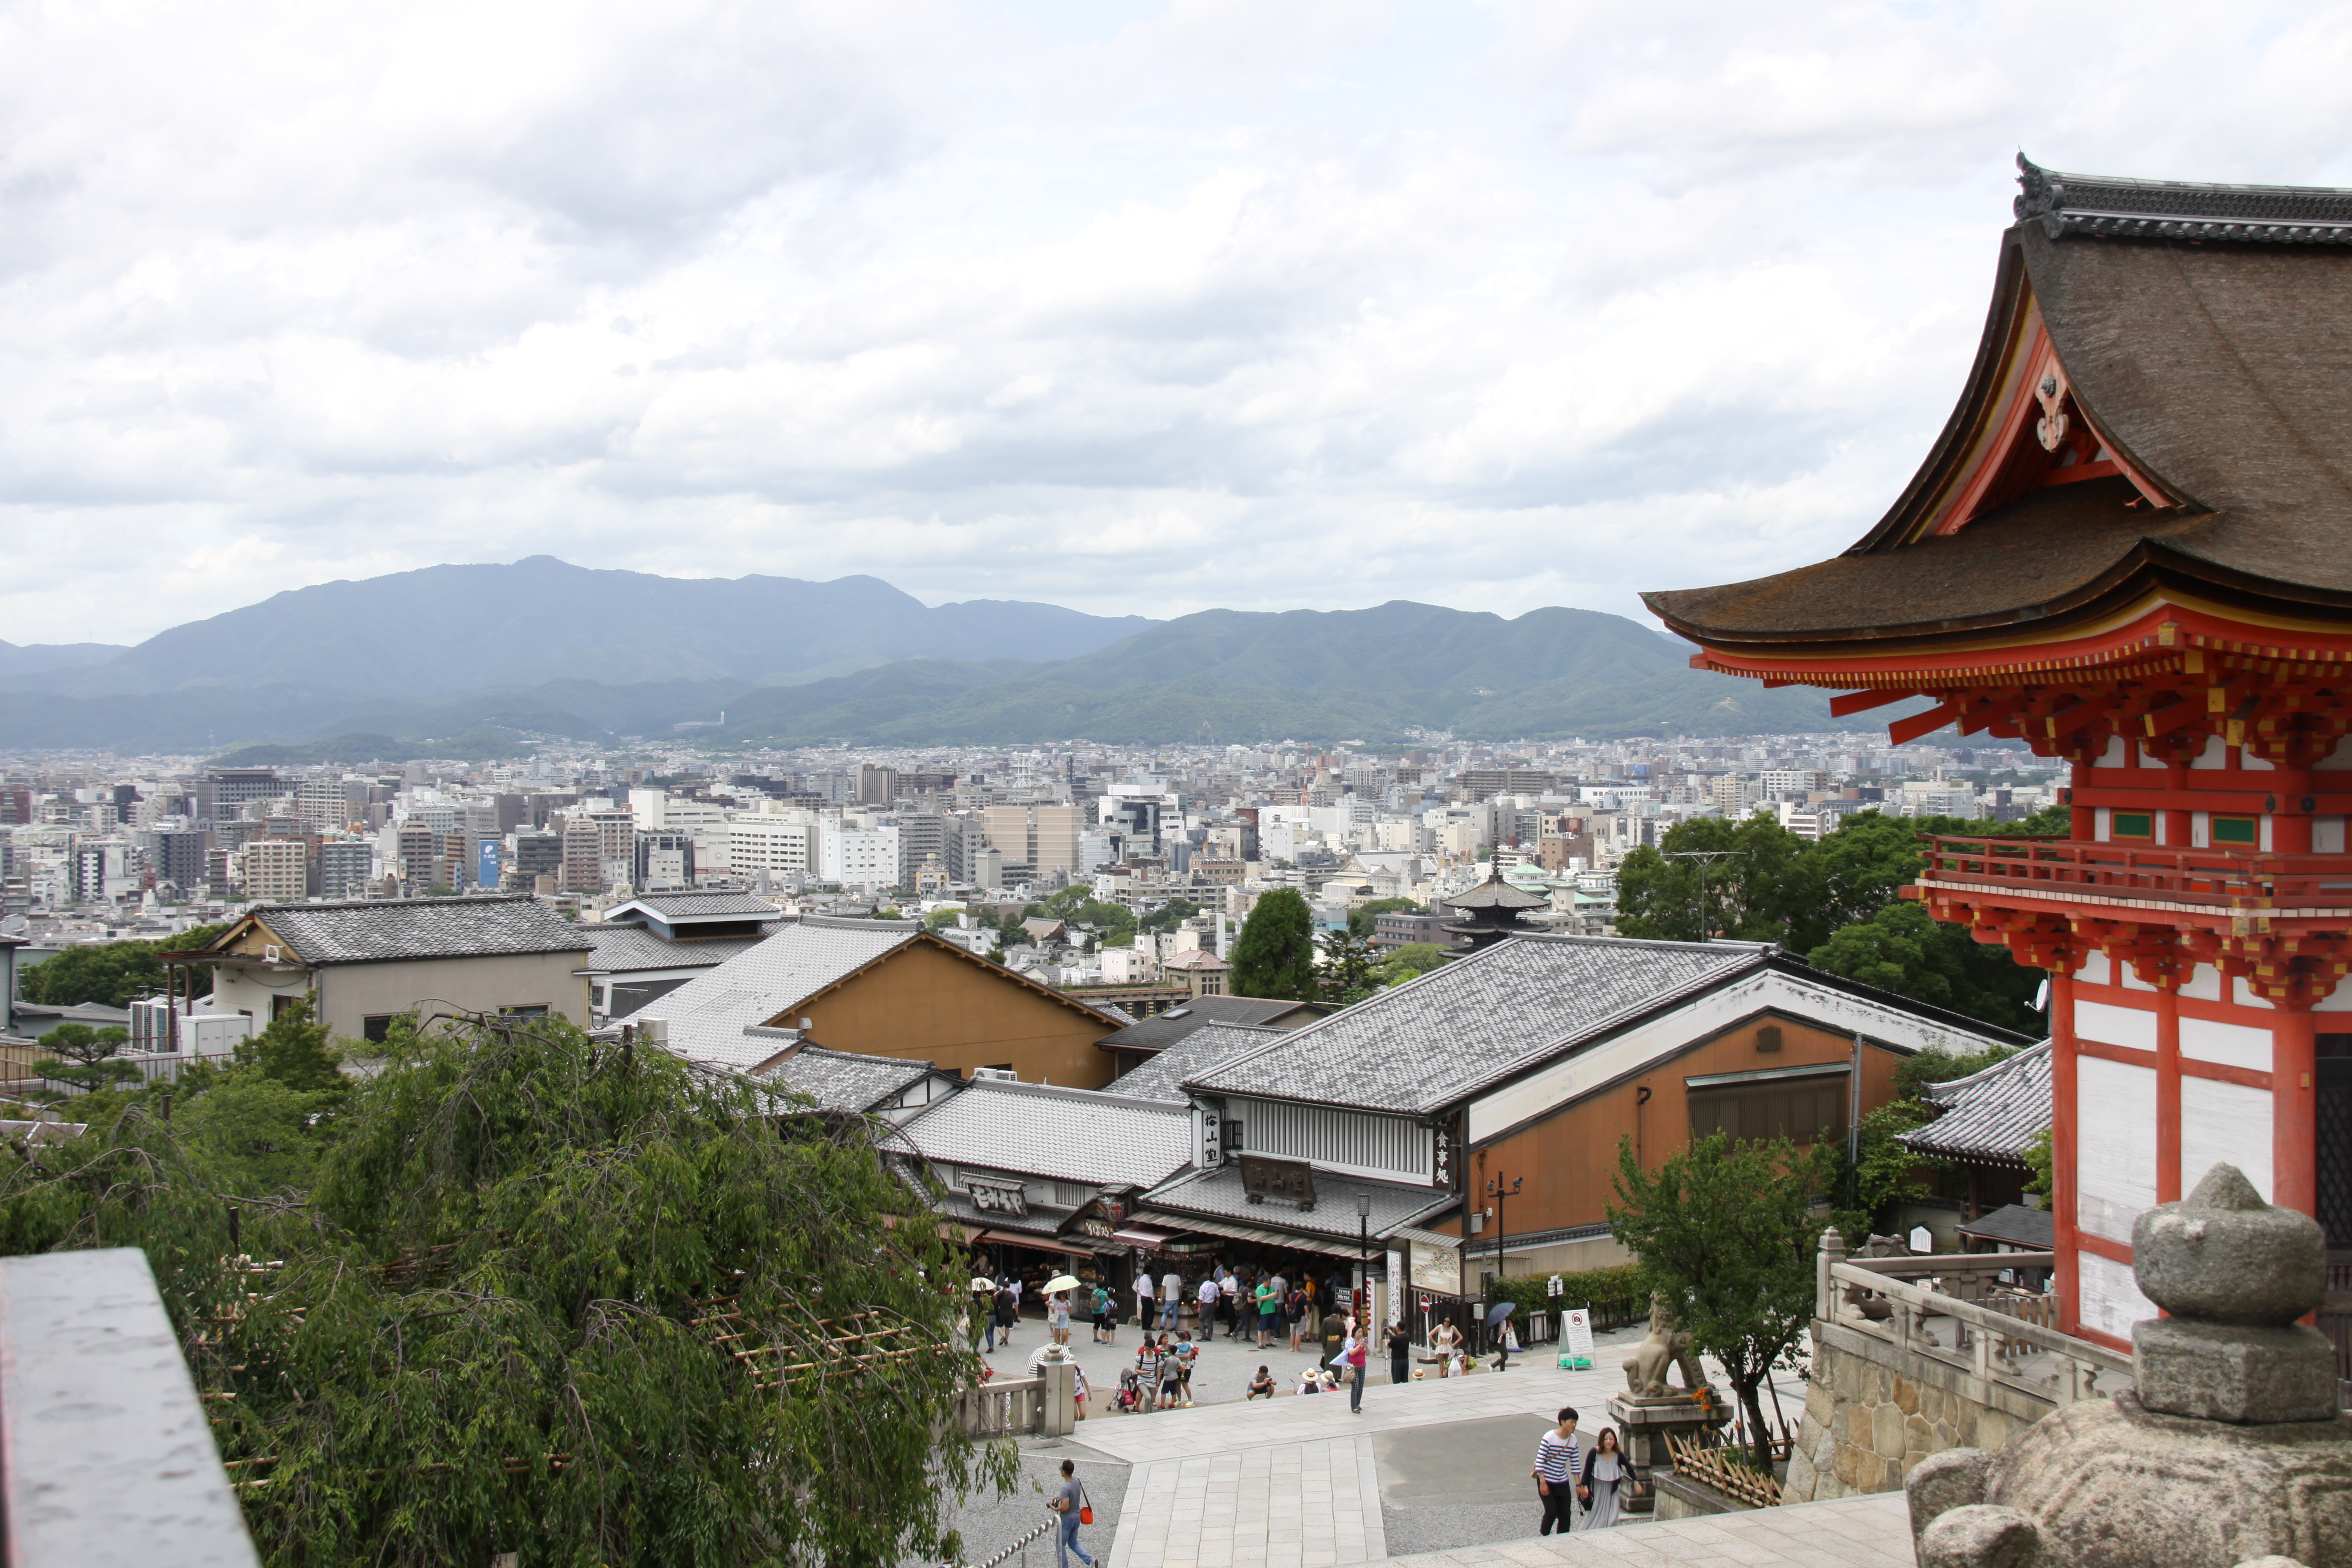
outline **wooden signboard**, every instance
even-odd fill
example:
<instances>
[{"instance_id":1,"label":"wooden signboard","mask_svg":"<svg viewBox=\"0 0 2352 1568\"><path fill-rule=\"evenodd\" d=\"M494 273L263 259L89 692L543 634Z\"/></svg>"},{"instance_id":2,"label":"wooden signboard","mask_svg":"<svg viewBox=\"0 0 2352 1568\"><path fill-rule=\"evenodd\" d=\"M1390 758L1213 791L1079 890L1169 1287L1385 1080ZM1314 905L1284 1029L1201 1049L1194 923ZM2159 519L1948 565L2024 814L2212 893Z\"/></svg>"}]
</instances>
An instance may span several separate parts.
<instances>
[{"instance_id":1,"label":"wooden signboard","mask_svg":"<svg viewBox=\"0 0 2352 1568\"><path fill-rule=\"evenodd\" d=\"M1269 1196L1292 1201L1302 1212L1313 1209L1316 1200L1313 1168L1306 1162L1274 1158L1244 1152L1239 1158L1244 1191L1250 1203L1260 1203Z\"/></svg>"}]
</instances>

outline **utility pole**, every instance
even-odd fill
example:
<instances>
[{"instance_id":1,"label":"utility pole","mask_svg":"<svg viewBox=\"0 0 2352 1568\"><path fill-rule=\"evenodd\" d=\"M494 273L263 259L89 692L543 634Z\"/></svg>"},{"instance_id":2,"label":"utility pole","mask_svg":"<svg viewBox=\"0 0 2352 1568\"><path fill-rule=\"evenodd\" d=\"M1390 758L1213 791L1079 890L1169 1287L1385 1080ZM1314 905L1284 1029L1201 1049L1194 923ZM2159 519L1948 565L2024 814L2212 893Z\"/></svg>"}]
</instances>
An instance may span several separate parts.
<instances>
[{"instance_id":1,"label":"utility pole","mask_svg":"<svg viewBox=\"0 0 2352 1568\"><path fill-rule=\"evenodd\" d=\"M1747 851L1720 849L1717 850L1693 850L1663 852L1666 858L1686 858L1694 860L1698 879L1698 942L1712 940L1706 913L1706 866L1717 860L1746 856Z\"/></svg>"},{"instance_id":2,"label":"utility pole","mask_svg":"<svg viewBox=\"0 0 2352 1568\"><path fill-rule=\"evenodd\" d=\"M1505 1273L1505 1248L1506 1230L1503 1206L1507 1198L1519 1193L1524 1184L1524 1177L1512 1178L1507 1187L1499 1175L1486 1183L1486 1194L1494 1200L1496 1224L1496 1278L1499 1283Z\"/></svg>"}]
</instances>

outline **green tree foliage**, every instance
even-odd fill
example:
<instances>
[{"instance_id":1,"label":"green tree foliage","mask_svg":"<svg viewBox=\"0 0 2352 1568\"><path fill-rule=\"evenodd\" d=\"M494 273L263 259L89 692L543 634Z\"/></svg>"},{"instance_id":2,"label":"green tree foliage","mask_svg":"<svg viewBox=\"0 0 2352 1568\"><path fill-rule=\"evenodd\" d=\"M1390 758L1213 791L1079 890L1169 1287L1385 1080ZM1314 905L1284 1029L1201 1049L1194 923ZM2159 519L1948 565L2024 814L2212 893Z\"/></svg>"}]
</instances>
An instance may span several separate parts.
<instances>
[{"instance_id":1,"label":"green tree foliage","mask_svg":"<svg viewBox=\"0 0 2352 1568\"><path fill-rule=\"evenodd\" d=\"M33 1060L29 1069L45 1083L67 1085L86 1094L140 1080L142 1074L135 1065L113 1059L128 1040L128 1031L120 1027L95 1029L79 1023L65 1023L38 1037L36 1044L52 1054ZM28 1091L29 1097L46 1100L65 1099L65 1091L46 1089Z\"/></svg>"},{"instance_id":2,"label":"green tree foliage","mask_svg":"<svg viewBox=\"0 0 2352 1568\"><path fill-rule=\"evenodd\" d=\"M2008 830L2031 836L2064 838L2072 836L2072 809L2065 805L2054 804L2040 808L2021 822L2011 826Z\"/></svg>"},{"instance_id":3,"label":"green tree foliage","mask_svg":"<svg viewBox=\"0 0 2352 1568\"><path fill-rule=\"evenodd\" d=\"M96 1003L121 1008L139 996L163 992L165 976L158 954L193 949L211 941L229 928L225 924L197 928L159 942L127 941L68 948L20 973L19 990L24 1001L55 1006Z\"/></svg>"},{"instance_id":4,"label":"green tree foliage","mask_svg":"<svg viewBox=\"0 0 2352 1568\"><path fill-rule=\"evenodd\" d=\"M1378 988L1379 956L1368 938L1349 931L1331 933L1325 940L1322 958L1315 969L1322 1000L1344 1005L1364 999Z\"/></svg>"},{"instance_id":5,"label":"green tree foliage","mask_svg":"<svg viewBox=\"0 0 2352 1568\"><path fill-rule=\"evenodd\" d=\"M1390 951L1378 963L1375 973L1382 985L1395 985L1453 961L1454 954L1433 943L1406 943Z\"/></svg>"},{"instance_id":6,"label":"green tree foliage","mask_svg":"<svg viewBox=\"0 0 2352 1568\"><path fill-rule=\"evenodd\" d=\"M237 1046L234 1060L297 1091L342 1093L350 1085L341 1069L341 1053L331 1044L329 1027L312 1018L310 1002L304 998L283 1009L258 1036Z\"/></svg>"},{"instance_id":7,"label":"green tree foliage","mask_svg":"<svg viewBox=\"0 0 2352 1568\"><path fill-rule=\"evenodd\" d=\"M936 932L958 925L961 910L941 908L933 911L925 917L924 922L926 929Z\"/></svg>"},{"instance_id":8,"label":"green tree foliage","mask_svg":"<svg viewBox=\"0 0 2352 1568\"><path fill-rule=\"evenodd\" d=\"M1927 1125L1940 1112L1924 1095L1928 1086L1972 1075L2015 1054L2013 1048L1995 1044L1977 1052L1956 1054L1934 1048L1923 1050L1899 1063L1895 1073L1896 1098L1865 1114L1857 1128L1851 1173L1843 1190L1849 1205L1837 1215L1838 1227L1857 1242L1867 1235L1891 1232L1896 1226L1899 1205L1906 1197L1935 1188L1939 1176L1957 1168L1948 1160L1915 1153L1896 1141L1897 1135Z\"/></svg>"},{"instance_id":9,"label":"green tree foliage","mask_svg":"<svg viewBox=\"0 0 2352 1568\"><path fill-rule=\"evenodd\" d=\"M1769 1473L1771 1460L1759 1391L1774 1366L1786 1363L1809 1329L1814 1306L1815 1258L1822 1224L1813 1212L1832 1192L1836 1156L1826 1142L1803 1151L1788 1140L1733 1142L1718 1132L1666 1159L1654 1172L1642 1169L1630 1137L1621 1141L1614 1186L1617 1201L1606 1210L1613 1236L1638 1257L1650 1285L1670 1303L1695 1350L1720 1363L1747 1415L1758 1468Z\"/></svg>"},{"instance_id":10,"label":"green tree foliage","mask_svg":"<svg viewBox=\"0 0 2352 1568\"><path fill-rule=\"evenodd\" d=\"M271 1564L484 1563L503 1550L541 1563L871 1565L961 1556L946 1512L957 1494L1013 1479L1009 1450L967 1444L950 1416L953 1398L978 1371L956 1333L963 1272L915 1198L882 1168L867 1130L777 1121L768 1091L625 1043L599 1043L558 1020L395 1035L377 1076L355 1083L330 1133L261 1059L236 1066L167 1120L145 1100L71 1143L0 1145L0 1247L12 1253L124 1244L146 1248L234 1473L257 1544Z\"/></svg>"},{"instance_id":11,"label":"green tree foliage","mask_svg":"<svg viewBox=\"0 0 2352 1568\"><path fill-rule=\"evenodd\" d=\"M1622 935L1680 941L1701 940L1701 875L1697 861L1675 857L1685 851L1729 851L1726 857L1705 865L1704 878L1705 931L1740 941L1778 942L1800 950L1827 937L1811 846L1764 813L1736 821L1717 817L1695 818L1672 826L1655 849L1645 846L1630 852L1619 868L1616 927Z\"/></svg>"},{"instance_id":12,"label":"green tree foliage","mask_svg":"<svg viewBox=\"0 0 2352 1568\"><path fill-rule=\"evenodd\" d=\"M1132 910L1122 905L1095 898L1090 885L1080 883L1060 890L1044 903L1031 906L1031 918L1045 918L1062 921L1069 925L1093 930L1106 946L1131 946L1139 925ZM1007 938L1025 942L1027 938L1015 921L1008 921Z\"/></svg>"},{"instance_id":13,"label":"green tree foliage","mask_svg":"<svg viewBox=\"0 0 2352 1568\"><path fill-rule=\"evenodd\" d=\"M1351 933L1366 937L1371 936L1375 932L1377 918L1382 914L1396 912L1426 913L1424 907L1412 899L1401 897L1391 897L1372 900L1349 910L1349 928Z\"/></svg>"},{"instance_id":14,"label":"green tree foliage","mask_svg":"<svg viewBox=\"0 0 2352 1568\"><path fill-rule=\"evenodd\" d=\"M2025 1162L2033 1173L2032 1179L2022 1187L2024 1193L2041 1197L2045 1205L2050 1203L2053 1191L2053 1162L2052 1129L2045 1127L2038 1131L2029 1142L2023 1155Z\"/></svg>"},{"instance_id":15,"label":"green tree foliage","mask_svg":"<svg viewBox=\"0 0 2352 1568\"><path fill-rule=\"evenodd\" d=\"M1310 1001L1318 996L1313 915L1304 897L1296 889L1277 888L1260 896L1232 949L1234 992L1240 995Z\"/></svg>"},{"instance_id":16,"label":"green tree foliage","mask_svg":"<svg viewBox=\"0 0 2352 1568\"><path fill-rule=\"evenodd\" d=\"M1976 942L1966 927L1933 920L1917 902L1891 902L1863 921L1844 927L1807 955L1815 967L2023 1034L2040 1030L2042 1019L2032 1007L2044 972L2014 963L2004 947Z\"/></svg>"},{"instance_id":17,"label":"green tree foliage","mask_svg":"<svg viewBox=\"0 0 2352 1568\"><path fill-rule=\"evenodd\" d=\"M1203 907L1184 898L1171 898L1159 909L1135 921L1137 930L1157 932L1175 931L1186 921L1201 913Z\"/></svg>"}]
</instances>

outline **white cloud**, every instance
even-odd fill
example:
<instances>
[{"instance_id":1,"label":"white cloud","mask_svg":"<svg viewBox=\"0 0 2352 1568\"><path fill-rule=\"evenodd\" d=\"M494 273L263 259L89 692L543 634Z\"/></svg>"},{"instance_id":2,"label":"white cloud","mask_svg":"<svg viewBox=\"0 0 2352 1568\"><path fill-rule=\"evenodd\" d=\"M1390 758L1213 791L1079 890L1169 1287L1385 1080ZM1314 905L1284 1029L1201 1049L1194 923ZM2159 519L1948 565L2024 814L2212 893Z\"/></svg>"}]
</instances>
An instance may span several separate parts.
<instances>
[{"instance_id":1,"label":"white cloud","mask_svg":"<svg viewBox=\"0 0 2352 1568\"><path fill-rule=\"evenodd\" d=\"M1514 613L1549 602L1632 611L1634 591L1769 572L1841 549L1892 499L1940 424L1974 344L2017 147L2054 166L2159 176L2352 184L2352 10L2287 4L1604 4L1380 5L835 3L368 6L0 6L0 624L9 640L126 639L314 580L532 553L683 575L877 574L927 598L1037 597L1113 614L1422 599Z\"/></svg>"}]
</instances>

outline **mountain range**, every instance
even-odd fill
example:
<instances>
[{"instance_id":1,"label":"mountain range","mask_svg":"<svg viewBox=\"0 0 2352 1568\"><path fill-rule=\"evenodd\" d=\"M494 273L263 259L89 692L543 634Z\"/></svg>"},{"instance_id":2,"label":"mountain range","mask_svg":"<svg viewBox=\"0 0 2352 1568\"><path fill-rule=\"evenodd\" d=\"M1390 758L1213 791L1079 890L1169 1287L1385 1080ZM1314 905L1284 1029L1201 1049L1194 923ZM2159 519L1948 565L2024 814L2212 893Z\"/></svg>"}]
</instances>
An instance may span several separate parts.
<instances>
[{"instance_id":1,"label":"mountain range","mask_svg":"<svg viewBox=\"0 0 2352 1568\"><path fill-rule=\"evenodd\" d=\"M878 579L684 579L579 568L543 555L506 565L452 565L305 588L163 632L134 647L0 646L0 746L238 753L243 762L355 762L407 755L485 757L518 753L538 734L593 742L674 734L682 722L703 742L928 744L1400 740L1417 728L1490 739L1758 733L1880 725L1829 719L1823 693L1759 687L1688 668L1689 647L1620 616L1562 607L1510 618L1400 601L1358 611L1202 612L1168 621L1093 616L1051 605L980 600L929 607Z\"/></svg>"}]
</instances>

